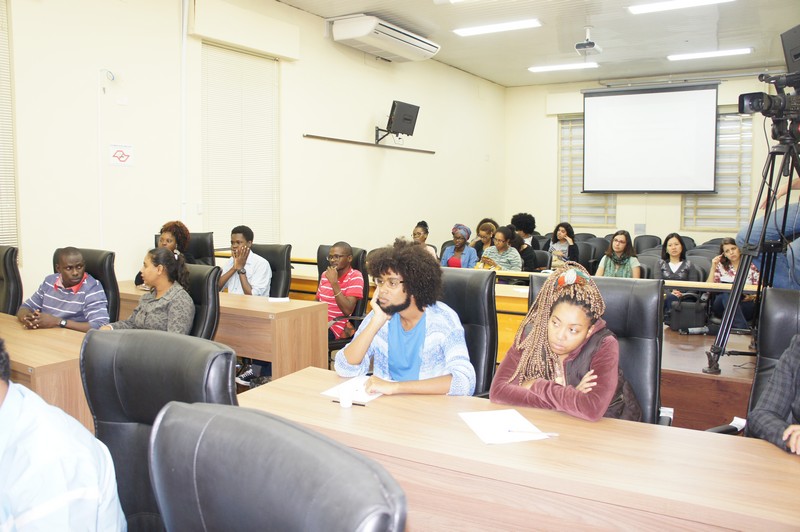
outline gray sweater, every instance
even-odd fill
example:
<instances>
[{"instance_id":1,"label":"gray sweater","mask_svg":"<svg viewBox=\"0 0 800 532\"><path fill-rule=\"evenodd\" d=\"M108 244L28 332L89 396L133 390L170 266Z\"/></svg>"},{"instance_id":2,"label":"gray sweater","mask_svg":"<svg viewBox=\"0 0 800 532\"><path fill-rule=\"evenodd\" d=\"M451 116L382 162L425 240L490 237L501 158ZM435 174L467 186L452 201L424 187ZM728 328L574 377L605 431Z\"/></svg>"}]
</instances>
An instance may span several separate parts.
<instances>
[{"instance_id":1,"label":"gray sweater","mask_svg":"<svg viewBox=\"0 0 800 532\"><path fill-rule=\"evenodd\" d=\"M191 330L193 323L195 311L194 303L190 296L179 283L175 282L161 298L156 298L154 289L142 296L139 303L129 318L111 324L113 329L146 329L159 330L187 335Z\"/></svg>"}]
</instances>

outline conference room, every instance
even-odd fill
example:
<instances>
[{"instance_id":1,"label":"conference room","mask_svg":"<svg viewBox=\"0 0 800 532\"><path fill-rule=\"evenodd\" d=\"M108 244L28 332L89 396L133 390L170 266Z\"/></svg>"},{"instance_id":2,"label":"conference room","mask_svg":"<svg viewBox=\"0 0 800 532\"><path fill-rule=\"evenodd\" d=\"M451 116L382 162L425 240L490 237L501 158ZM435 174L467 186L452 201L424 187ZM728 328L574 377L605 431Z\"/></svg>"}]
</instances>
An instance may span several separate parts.
<instances>
[{"instance_id":1,"label":"conference room","mask_svg":"<svg viewBox=\"0 0 800 532\"><path fill-rule=\"evenodd\" d=\"M623 2L567 14L565 23L532 2L466 2L451 5L419 0L402 7L344 1L336 14L295 2L228 0L58 3L5 0L9 44L12 138L11 194L3 187L2 244L19 247L19 266L26 298L52 269L53 250L66 245L115 251L115 274L120 283L133 279L162 222L179 218L195 232L214 232L216 248L226 248L230 228L244 222L254 230L257 243L291 244L293 258L315 258L318 246L342 240L370 250L410 233L417 220L427 220L433 245L449 240L454 223L472 225L486 215L505 223L517 212L533 212L542 234L566 218L577 230L603 235L625 227L632 235L682 233L699 242L735 234L748 220L772 140L761 132L771 122L760 114L738 115L738 95L771 90L756 75L787 71L779 38L797 18L797 5L791 1L699 7L698 14L671 15L672 25L628 14ZM639 84L662 85L678 83L714 83L719 130L727 133L714 147L737 177L716 193L644 192L581 194L584 91ZM460 25L445 12L470 14L469 20L499 20L504 12L541 17L542 27L526 29L518 47L537 50L535 58L506 43L493 53L509 57L499 74L473 73L447 52L448 35L436 57L425 61L389 62L332 40L330 17L365 11L436 42L432 21L449 20L446 33ZM667 62L666 54L701 50L653 50L647 42L661 26L687 27L683 39L693 44L692 30L708 48L753 47L754 54L696 62ZM775 460L773 475L797 467L763 442L718 443L723 437L694 431L691 444L710 450L729 447L735 457L764 453ZM384 129L394 100L420 106L413 136L389 136L375 144L375 128ZM550 63L596 61L599 66L591 71L536 73L526 70L549 56ZM634 439L664 450L660 435L689 432L675 427L644 427ZM653 145L641 156L643 180L666 158L679 158ZM698 20L717 16L731 29L712 38L693 27ZM708 199L730 193L736 207L705 218ZM603 52L589 58L578 55L573 44L586 40L586 25ZM377 415L379 399L365 408L330 411L331 417ZM636 71L632 54L636 48L647 48L654 70ZM633 38L603 27L603 20L625 17ZM555 415L553 430L563 436L542 443L553 448L566 441L569 428ZM588 454L591 426L567 445ZM658 506L657 494L645 493L638 520ZM476 36L463 47L488 48L487 36ZM688 125L694 118L687 109L671 113ZM745 507L743 500L732 494L730 502L716 508ZM564 497L571 479L552 482ZM477 443L462 453L492 454ZM619 432L619 423L604 423L607 436ZM578 498L599 489L597 485L576 491ZM731 140L740 158L723 149ZM784 526L796 516L784 508ZM481 409L469 401L462 411ZM706 363L701 351L697 369Z\"/></svg>"}]
</instances>

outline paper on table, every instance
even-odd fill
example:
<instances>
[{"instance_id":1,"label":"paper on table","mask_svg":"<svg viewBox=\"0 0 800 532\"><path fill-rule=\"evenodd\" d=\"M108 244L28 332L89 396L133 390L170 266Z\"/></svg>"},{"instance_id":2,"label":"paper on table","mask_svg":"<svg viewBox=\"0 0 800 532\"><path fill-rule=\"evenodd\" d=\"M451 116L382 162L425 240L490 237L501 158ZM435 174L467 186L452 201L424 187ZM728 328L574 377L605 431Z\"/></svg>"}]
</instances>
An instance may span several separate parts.
<instances>
[{"instance_id":1,"label":"paper on table","mask_svg":"<svg viewBox=\"0 0 800 532\"><path fill-rule=\"evenodd\" d=\"M517 411L513 409L499 410L459 413L461 417L483 442L488 444L516 442L547 439L550 435L542 431L525 418Z\"/></svg>"},{"instance_id":2,"label":"paper on table","mask_svg":"<svg viewBox=\"0 0 800 532\"><path fill-rule=\"evenodd\" d=\"M366 403L379 397L383 394L377 393L375 394L366 392L363 385L370 376L362 375L348 380L321 393L338 400L340 398L342 388L350 388L352 391L352 401L359 403Z\"/></svg>"},{"instance_id":3,"label":"paper on table","mask_svg":"<svg viewBox=\"0 0 800 532\"><path fill-rule=\"evenodd\" d=\"M269 297L268 300L269 302L273 302L277 303L282 302L289 302L291 298L287 297Z\"/></svg>"}]
</instances>

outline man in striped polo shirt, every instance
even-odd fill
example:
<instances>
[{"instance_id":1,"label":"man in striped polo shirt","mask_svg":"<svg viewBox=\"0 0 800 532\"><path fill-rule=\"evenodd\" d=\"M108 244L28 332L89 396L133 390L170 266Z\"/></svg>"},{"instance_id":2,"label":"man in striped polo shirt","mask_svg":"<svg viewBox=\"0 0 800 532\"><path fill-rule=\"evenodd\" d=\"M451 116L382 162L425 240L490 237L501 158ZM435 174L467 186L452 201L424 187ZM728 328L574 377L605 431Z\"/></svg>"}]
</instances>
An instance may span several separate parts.
<instances>
[{"instance_id":1,"label":"man in striped polo shirt","mask_svg":"<svg viewBox=\"0 0 800 532\"><path fill-rule=\"evenodd\" d=\"M35 293L22 304L17 314L18 319L27 329L38 329L59 327L84 332L109 323L108 304L102 284L85 271L85 263L80 251L73 247L61 248L58 256L57 273L48 275Z\"/></svg>"},{"instance_id":2,"label":"man in striped polo shirt","mask_svg":"<svg viewBox=\"0 0 800 532\"><path fill-rule=\"evenodd\" d=\"M328 305L328 323L339 317L351 315L355 308L357 300L364 298L364 280L361 272L350 267L353 259L351 246L347 243L340 241L333 245L329 250L328 267L321 277L316 295L316 299ZM345 320L340 320L333 323L328 330L328 335L330 340L351 336L353 331L350 327L346 332L346 326L349 322Z\"/></svg>"}]
</instances>

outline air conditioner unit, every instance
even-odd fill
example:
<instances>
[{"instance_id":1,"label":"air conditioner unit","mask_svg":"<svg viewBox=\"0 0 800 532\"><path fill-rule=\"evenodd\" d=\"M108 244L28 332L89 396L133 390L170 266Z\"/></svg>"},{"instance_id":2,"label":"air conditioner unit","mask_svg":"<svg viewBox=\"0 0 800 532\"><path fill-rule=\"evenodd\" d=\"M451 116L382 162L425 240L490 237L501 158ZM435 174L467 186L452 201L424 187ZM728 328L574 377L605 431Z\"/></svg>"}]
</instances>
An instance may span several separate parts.
<instances>
[{"instance_id":1,"label":"air conditioner unit","mask_svg":"<svg viewBox=\"0 0 800 532\"><path fill-rule=\"evenodd\" d=\"M332 33L334 41L351 46L369 54L394 62L418 61L428 59L434 56L440 49L439 45L411 32L372 16L366 15L357 15L349 17L332 20Z\"/></svg>"}]
</instances>

